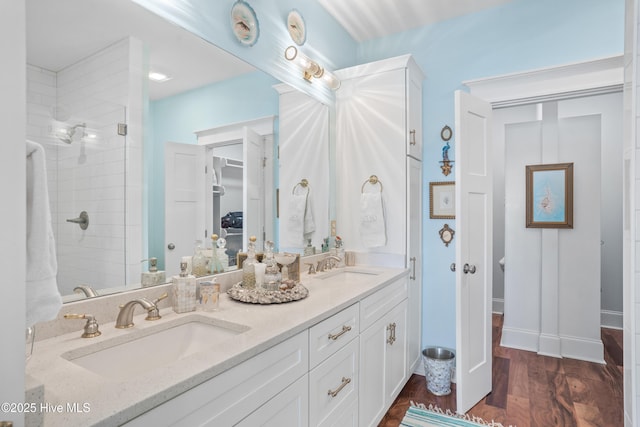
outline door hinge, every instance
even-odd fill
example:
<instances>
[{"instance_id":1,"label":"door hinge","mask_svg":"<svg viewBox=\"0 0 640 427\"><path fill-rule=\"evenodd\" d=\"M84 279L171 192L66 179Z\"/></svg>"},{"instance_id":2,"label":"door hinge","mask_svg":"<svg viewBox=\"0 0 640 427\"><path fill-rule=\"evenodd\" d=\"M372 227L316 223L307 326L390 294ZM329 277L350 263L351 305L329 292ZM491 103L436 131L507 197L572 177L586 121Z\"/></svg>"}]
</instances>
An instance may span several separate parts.
<instances>
[{"instance_id":1,"label":"door hinge","mask_svg":"<svg viewBox=\"0 0 640 427\"><path fill-rule=\"evenodd\" d=\"M266 168L267 158L268 157L263 157L262 167L265 168Z\"/></svg>"},{"instance_id":2,"label":"door hinge","mask_svg":"<svg viewBox=\"0 0 640 427\"><path fill-rule=\"evenodd\" d=\"M122 136L126 136L127 135L128 129L127 124L123 123L118 123L117 126L117 131L118 135Z\"/></svg>"}]
</instances>

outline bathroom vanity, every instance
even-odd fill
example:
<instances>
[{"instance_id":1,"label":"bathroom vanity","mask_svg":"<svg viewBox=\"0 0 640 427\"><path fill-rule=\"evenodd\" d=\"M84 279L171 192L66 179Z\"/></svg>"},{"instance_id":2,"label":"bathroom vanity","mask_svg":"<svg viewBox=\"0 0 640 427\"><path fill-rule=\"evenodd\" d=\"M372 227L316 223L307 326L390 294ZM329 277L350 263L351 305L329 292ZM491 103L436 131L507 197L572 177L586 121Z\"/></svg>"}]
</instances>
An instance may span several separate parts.
<instances>
[{"instance_id":1,"label":"bathroom vanity","mask_svg":"<svg viewBox=\"0 0 640 427\"><path fill-rule=\"evenodd\" d=\"M80 338L80 330L39 341L34 355L27 366L27 373L44 385L44 403L63 406L64 410L44 413L44 426L126 425L131 426L164 425L263 425L267 426L298 425L376 425L408 379L414 357L408 353L407 323L420 321L408 318L407 304L409 269L358 266L335 269L313 275L303 275L302 282L309 290L308 298L291 303L265 305L243 304L222 296L219 311L176 314L169 308L160 309L161 321L144 321L145 314L134 316L135 327L117 330L112 323L100 324L102 335L91 339ZM147 291L151 297L160 292L158 288Z\"/></svg>"}]
</instances>

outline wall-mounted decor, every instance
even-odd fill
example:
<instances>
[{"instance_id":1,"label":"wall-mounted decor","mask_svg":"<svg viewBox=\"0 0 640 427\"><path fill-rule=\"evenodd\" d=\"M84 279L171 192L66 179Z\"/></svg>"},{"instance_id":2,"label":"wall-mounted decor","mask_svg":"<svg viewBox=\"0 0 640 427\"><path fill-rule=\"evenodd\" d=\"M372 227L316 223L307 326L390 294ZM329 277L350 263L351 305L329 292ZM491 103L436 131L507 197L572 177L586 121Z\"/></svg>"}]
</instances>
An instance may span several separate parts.
<instances>
[{"instance_id":1,"label":"wall-mounted decor","mask_svg":"<svg viewBox=\"0 0 640 427\"><path fill-rule=\"evenodd\" d=\"M289 12L287 19L287 28L292 40L298 45L300 46L304 44L306 40L306 28L304 19L300 13L294 9Z\"/></svg>"},{"instance_id":2,"label":"wall-mounted decor","mask_svg":"<svg viewBox=\"0 0 640 427\"><path fill-rule=\"evenodd\" d=\"M526 228L573 228L573 163L559 163L561 164L526 165Z\"/></svg>"},{"instance_id":3,"label":"wall-mounted decor","mask_svg":"<svg viewBox=\"0 0 640 427\"><path fill-rule=\"evenodd\" d=\"M455 219L455 181L449 181L447 182L429 182L430 219Z\"/></svg>"},{"instance_id":4,"label":"wall-mounted decor","mask_svg":"<svg viewBox=\"0 0 640 427\"><path fill-rule=\"evenodd\" d=\"M259 34L259 23L256 15L253 9L249 4L242 0L238 0L233 5L231 11L231 22L233 33L241 44L248 46L253 46L257 41Z\"/></svg>"},{"instance_id":5,"label":"wall-mounted decor","mask_svg":"<svg viewBox=\"0 0 640 427\"><path fill-rule=\"evenodd\" d=\"M442 161L438 162L440 163L443 175L447 176L451 173L451 169L453 165L454 161L449 158L450 143L449 142L452 136L452 131L449 126L445 125L441 131L441 139L446 142L442 149Z\"/></svg>"},{"instance_id":6,"label":"wall-mounted decor","mask_svg":"<svg viewBox=\"0 0 640 427\"><path fill-rule=\"evenodd\" d=\"M443 228L439 230L439 234L442 241L445 245L447 248L449 244L453 239L455 233L456 232L447 225L449 224L444 224Z\"/></svg>"}]
</instances>

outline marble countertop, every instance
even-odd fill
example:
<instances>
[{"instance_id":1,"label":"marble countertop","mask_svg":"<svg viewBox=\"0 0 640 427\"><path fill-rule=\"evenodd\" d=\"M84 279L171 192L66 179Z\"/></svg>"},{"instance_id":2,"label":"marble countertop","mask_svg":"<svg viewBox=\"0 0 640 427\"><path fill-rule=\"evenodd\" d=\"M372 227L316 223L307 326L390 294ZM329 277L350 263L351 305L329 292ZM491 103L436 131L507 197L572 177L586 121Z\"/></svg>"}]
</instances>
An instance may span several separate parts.
<instances>
[{"instance_id":1,"label":"marble countertop","mask_svg":"<svg viewBox=\"0 0 640 427\"><path fill-rule=\"evenodd\" d=\"M134 316L135 326L129 329L116 329L113 322L100 325L101 336L89 339L81 338L81 324L77 331L37 342L36 350L26 367L26 373L44 385L44 399L40 407L46 427L65 426L107 426L120 425L275 345L321 321L380 289L408 273L405 269L356 266L343 269L375 271L376 275L347 284L333 278L321 278L337 271L302 276L301 282L309 291L309 297L296 302L266 305L250 304L234 301L225 294L221 295L219 311L209 313L200 311L176 315L170 307L161 309L162 320L144 321L145 313ZM108 347L125 334L138 333L145 328L154 328L193 314L214 318L247 326L249 330L224 341L224 345L194 354L172 364L123 380L104 377L81 367L61 357L65 353L82 350L85 346ZM142 313L142 309L136 307L136 313Z\"/></svg>"}]
</instances>

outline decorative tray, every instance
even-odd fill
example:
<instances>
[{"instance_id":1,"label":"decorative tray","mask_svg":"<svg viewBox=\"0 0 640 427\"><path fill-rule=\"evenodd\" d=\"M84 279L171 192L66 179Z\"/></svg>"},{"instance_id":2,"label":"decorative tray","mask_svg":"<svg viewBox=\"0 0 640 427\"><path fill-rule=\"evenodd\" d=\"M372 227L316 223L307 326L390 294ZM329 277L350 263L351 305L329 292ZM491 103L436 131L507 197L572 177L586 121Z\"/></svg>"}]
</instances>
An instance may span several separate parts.
<instances>
[{"instance_id":1,"label":"decorative tray","mask_svg":"<svg viewBox=\"0 0 640 427\"><path fill-rule=\"evenodd\" d=\"M226 293L233 299L241 302L257 304L273 304L290 302L300 300L306 298L309 292L308 289L299 283L288 289L280 290L248 289L243 287L241 282L232 286Z\"/></svg>"}]
</instances>

